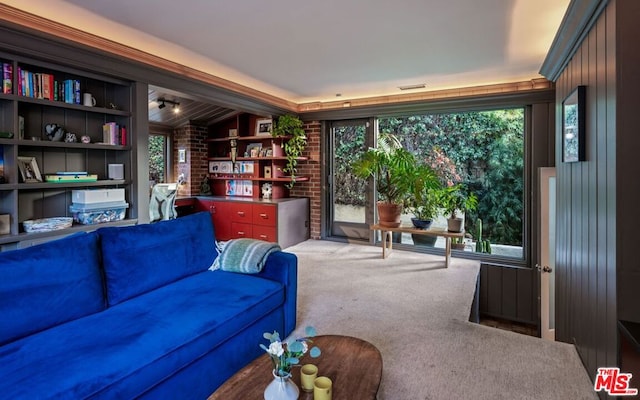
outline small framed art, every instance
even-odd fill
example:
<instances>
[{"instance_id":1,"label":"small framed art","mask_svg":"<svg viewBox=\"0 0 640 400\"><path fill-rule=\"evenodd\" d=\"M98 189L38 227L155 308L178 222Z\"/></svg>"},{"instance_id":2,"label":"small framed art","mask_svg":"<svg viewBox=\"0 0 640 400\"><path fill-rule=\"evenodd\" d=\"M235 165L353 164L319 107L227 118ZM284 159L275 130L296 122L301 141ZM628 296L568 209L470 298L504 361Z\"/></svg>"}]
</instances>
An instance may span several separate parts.
<instances>
[{"instance_id":1,"label":"small framed art","mask_svg":"<svg viewBox=\"0 0 640 400\"><path fill-rule=\"evenodd\" d=\"M259 136L267 136L271 135L272 127L272 123L273 125L272 119L258 119L256 122L256 135Z\"/></svg>"},{"instance_id":2,"label":"small framed art","mask_svg":"<svg viewBox=\"0 0 640 400\"><path fill-rule=\"evenodd\" d=\"M562 104L562 136L563 162L574 162L585 161L586 157L585 141L586 141L585 125L586 121L586 86L577 86L565 99Z\"/></svg>"},{"instance_id":3,"label":"small framed art","mask_svg":"<svg viewBox=\"0 0 640 400\"><path fill-rule=\"evenodd\" d=\"M35 157L18 157L18 166L23 182L27 183L42 182L42 177L38 166Z\"/></svg>"}]
</instances>

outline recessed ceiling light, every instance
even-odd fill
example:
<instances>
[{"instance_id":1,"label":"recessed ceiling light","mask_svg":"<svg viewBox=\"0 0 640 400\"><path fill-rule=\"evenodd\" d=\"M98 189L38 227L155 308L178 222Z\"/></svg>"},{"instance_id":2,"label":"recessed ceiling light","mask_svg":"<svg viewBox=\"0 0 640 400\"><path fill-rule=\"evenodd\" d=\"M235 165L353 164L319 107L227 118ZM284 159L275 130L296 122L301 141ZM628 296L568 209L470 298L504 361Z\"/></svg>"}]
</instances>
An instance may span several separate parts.
<instances>
[{"instance_id":1,"label":"recessed ceiling light","mask_svg":"<svg viewBox=\"0 0 640 400\"><path fill-rule=\"evenodd\" d=\"M425 82L420 84L406 85L397 87L401 90L411 90L425 88L426 86Z\"/></svg>"}]
</instances>

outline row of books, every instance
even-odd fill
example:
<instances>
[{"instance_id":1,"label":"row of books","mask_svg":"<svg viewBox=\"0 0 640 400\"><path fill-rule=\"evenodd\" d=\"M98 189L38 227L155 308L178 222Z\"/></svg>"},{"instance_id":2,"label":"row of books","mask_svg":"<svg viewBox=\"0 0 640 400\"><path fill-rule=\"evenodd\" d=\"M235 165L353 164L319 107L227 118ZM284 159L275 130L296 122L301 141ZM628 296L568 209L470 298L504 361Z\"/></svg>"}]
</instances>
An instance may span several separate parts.
<instances>
[{"instance_id":1,"label":"row of books","mask_svg":"<svg viewBox=\"0 0 640 400\"><path fill-rule=\"evenodd\" d=\"M18 95L40 99L45 99L55 101L61 101L71 104L81 104L80 80L68 79L61 81L55 79L54 75L46 73L35 73L18 67Z\"/></svg>"},{"instance_id":2,"label":"row of books","mask_svg":"<svg viewBox=\"0 0 640 400\"><path fill-rule=\"evenodd\" d=\"M57 80L53 74L33 72L18 67L17 95L40 99L45 99L53 101L60 101L71 104L81 104L81 94L80 81L73 79ZM2 92L6 94L13 94L13 64L4 62L2 63Z\"/></svg>"},{"instance_id":3,"label":"row of books","mask_svg":"<svg viewBox=\"0 0 640 400\"><path fill-rule=\"evenodd\" d=\"M107 144L116 145L127 145L128 138L127 137L127 131L125 126L121 126L114 122L108 122L103 125L103 143Z\"/></svg>"}]
</instances>

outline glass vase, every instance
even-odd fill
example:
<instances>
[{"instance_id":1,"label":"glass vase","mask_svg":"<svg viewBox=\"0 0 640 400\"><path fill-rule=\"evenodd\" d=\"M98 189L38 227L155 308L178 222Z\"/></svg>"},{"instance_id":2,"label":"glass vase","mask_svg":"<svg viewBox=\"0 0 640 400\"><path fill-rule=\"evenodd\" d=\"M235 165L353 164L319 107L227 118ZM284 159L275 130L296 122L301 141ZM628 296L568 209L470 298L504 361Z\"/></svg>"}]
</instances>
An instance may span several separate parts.
<instances>
[{"instance_id":1,"label":"glass vase","mask_svg":"<svg viewBox=\"0 0 640 400\"><path fill-rule=\"evenodd\" d=\"M264 400L297 400L299 396L299 390L295 383L291 380L291 373L289 373L285 376L279 376L274 369L272 372L274 379L266 388L264 392Z\"/></svg>"}]
</instances>

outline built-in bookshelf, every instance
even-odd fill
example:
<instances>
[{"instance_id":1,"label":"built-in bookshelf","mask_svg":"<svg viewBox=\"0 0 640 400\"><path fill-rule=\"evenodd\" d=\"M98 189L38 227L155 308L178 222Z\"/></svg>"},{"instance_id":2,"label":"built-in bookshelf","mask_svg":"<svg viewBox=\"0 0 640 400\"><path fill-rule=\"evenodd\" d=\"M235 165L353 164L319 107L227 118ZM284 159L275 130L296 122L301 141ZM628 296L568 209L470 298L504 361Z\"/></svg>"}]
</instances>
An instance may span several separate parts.
<instances>
[{"instance_id":1,"label":"built-in bookshelf","mask_svg":"<svg viewBox=\"0 0 640 400\"><path fill-rule=\"evenodd\" d=\"M285 137L273 138L270 133L271 118L245 113L239 113L238 115L213 125L209 127L209 137L205 140L208 144L208 155L209 177L213 194L219 196L236 196L258 198L262 197L262 187L265 183L270 184L272 189L271 198L275 199L288 197L289 193L287 186L293 180L283 172L287 160L281 147L289 139ZM296 176L296 182L309 181L307 176ZM300 162L307 159L303 157L299 157Z\"/></svg>"},{"instance_id":2,"label":"built-in bookshelf","mask_svg":"<svg viewBox=\"0 0 640 400\"><path fill-rule=\"evenodd\" d=\"M0 191L0 215L9 215L9 227L0 227L0 246L4 248L21 247L20 243L81 230L95 230L96 226L74 225L66 230L38 233L25 233L22 223L26 220L63 216L70 217L71 190L97 188L124 188L129 204L136 202L132 192L133 176L131 169L134 154L129 143L132 136L132 83L128 81L15 55L0 53L3 76L2 92L0 96L0 153L2 161ZM97 178L93 181L75 182L48 182L44 176L68 171L83 171ZM109 179L109 164L121 164L124 168L123 179ZM136 223L136 207L130 207L125 220L107 224L117 225ZM58 134L49 134L47 126L58 128ZM37 174L32 176L32 165L37 166ZM25 177L25 165L29 172Z\"/></svg>"}]
</instances>

